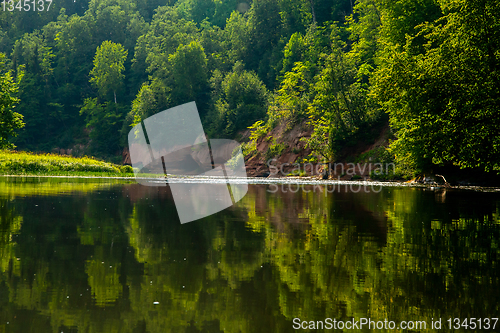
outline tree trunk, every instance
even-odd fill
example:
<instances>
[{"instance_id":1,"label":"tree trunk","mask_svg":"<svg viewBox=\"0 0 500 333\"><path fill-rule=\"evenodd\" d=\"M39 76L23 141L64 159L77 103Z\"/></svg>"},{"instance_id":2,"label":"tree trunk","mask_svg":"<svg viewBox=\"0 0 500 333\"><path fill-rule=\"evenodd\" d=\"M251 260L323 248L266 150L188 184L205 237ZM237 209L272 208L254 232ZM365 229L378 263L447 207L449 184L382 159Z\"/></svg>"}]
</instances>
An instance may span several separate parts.
<instances>
[{"instance_id":1,"label":"tree trunk","mask_svg":"<svg viewBox=\"0 0 500 333\"><path fill-rule=\"evenodd\" d=\"M117 92L113 91L114 93L114 100L115 104L117 104L116 93Z\"/></svg>"},{"instance_id":2,"label":"tree trunk","mask_svg":"<svg viewBox=\"0 0 500 333\"><path fill-rule=\"evenodd\" d=\"M308 0L310 1L312 16L313 20L313 24L317 23L316 22L316 16L314 6L314 0Z\"/></svg>"}]
</instances>

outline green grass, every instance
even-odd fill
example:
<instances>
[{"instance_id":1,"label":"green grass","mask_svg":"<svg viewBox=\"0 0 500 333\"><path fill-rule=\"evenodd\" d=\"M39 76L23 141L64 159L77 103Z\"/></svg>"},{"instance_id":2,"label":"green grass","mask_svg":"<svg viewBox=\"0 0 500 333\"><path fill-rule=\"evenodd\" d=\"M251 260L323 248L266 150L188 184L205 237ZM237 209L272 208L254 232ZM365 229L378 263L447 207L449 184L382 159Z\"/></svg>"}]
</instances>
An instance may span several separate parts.
<instances>
[{"instance_id":1,"label":"green grass","mask_svg":"<svg viewBox=\"0 0 500 333\"><path fill-rule=\"evenodd\" d=\"M35 175L52 176L107 177L134 177L133 169L129 166L122 166L87 157L78 158L51 154L37 154L25 152L20 152L0 150L0 174L5 175Z\"/></svg>"},{"instance_id":2,"label":"green grass","mask_svg":"<svg viewBox=\"0 0 500 333\"><path fill-rule=\"evenodd\" d=\"M308 175L306 171L304 170L292 170L292 172L288 173L287 176L290 177L307 177Z\"/></svg>"}]
</instances>

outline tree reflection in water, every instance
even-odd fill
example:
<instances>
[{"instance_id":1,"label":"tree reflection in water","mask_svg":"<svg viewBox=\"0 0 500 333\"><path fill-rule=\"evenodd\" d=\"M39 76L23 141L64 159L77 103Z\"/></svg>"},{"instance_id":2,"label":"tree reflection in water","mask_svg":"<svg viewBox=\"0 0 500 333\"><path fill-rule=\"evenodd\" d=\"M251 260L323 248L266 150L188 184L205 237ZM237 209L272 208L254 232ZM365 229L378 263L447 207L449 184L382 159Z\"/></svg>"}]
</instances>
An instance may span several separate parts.
<instances>
[{"instance_id":1,"label":"tree reflection in water","mask_svg":"<svg viewBox=\"0 0 500 333\"><path fill-rule=\"evenodd\" d=\"M77 332L291 332L293 318L320 320L330 317L339 320L367 317L377 320L426 320L430 323L431 318L483 318L498 315L500 207L499 195L491 193L449 191L443 193L407 188L385 188L379 193L354 193L344 190L327 194L317 191L282 192L270 193L265 185L250 185L248 195L235 207L198 221L180 225L168 188L153 188L125 182L89 181L71 185L68 180L4 179L0 184L0 331Z\"/></svg>"}]
</instances>

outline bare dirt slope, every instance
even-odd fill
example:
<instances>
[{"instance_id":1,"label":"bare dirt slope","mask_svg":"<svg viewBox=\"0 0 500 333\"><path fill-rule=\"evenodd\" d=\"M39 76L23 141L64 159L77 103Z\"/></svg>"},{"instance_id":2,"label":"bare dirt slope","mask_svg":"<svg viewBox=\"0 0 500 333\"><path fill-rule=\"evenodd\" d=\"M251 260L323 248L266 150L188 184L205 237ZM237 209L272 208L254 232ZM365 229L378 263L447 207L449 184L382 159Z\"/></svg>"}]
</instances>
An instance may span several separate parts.
<instances>
[{"instance_id":1,"label":"bare dirt slope","mask_svg":"<svg viewBox=\"0 0 500 333\"><path fill-rule=\"evenodd\" d=\"M301 139L311 137L312 129L305 122L296 125L290 130L287 131L285 125L278 126L257 141L257 153L250 156L245 157L248 176L255 177L280 177L285 176L294 170L300 169L302 175L313 176L321 176L325 167L323 164L302 163L302 161L311 155L311 150L305 148L305 142ZM388 144L388 139L390 132L388 124L385 124L375 136L375 140L368 142L358 142L353 146L344 148L340 154L340 158L331 166L332 170L330 177L343 180L350 179L355 175L367 178L369 175L370 167L364 167L364 163L355 163L360 156L379 147L386 147ZM282 152L279 156L269 159L269 154L266 154L272 144L284 144L286 148ZM242 140L246 140L250 135L250 131L240 133Z\"/></svg>"}]
</instances>

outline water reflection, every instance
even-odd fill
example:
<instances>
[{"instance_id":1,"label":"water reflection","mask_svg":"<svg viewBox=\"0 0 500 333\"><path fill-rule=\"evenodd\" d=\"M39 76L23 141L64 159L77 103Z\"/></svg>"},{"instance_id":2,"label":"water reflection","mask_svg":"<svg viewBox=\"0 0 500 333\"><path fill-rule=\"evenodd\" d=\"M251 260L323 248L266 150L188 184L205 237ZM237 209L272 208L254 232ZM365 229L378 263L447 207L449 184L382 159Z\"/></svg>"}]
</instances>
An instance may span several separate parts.
<instances>
[{"instance_id":1,"label":"water reflection","mask_svg":"<svg viewBox=\"0 0 500 333\"><path fill-rule=\"evenodd\" d=\"M251 185L246 197L232 208L195 222L181 225L169 189L148 187L126 182L90 181L70 185L72 180L5 179L0 184L0 331L15 332L151 332L291 332L296 317L306 320L322 320L329 317L339 320L367 317L377 320L426 320L430 324L431 318L481 318L498 315L500 200L498 194L454 191L440 192L406 188L386 188L378 193L352 193L346 188L327 194L305 187L298 192L270 191L270 185Z\"/></svg>"}]
</instances>

